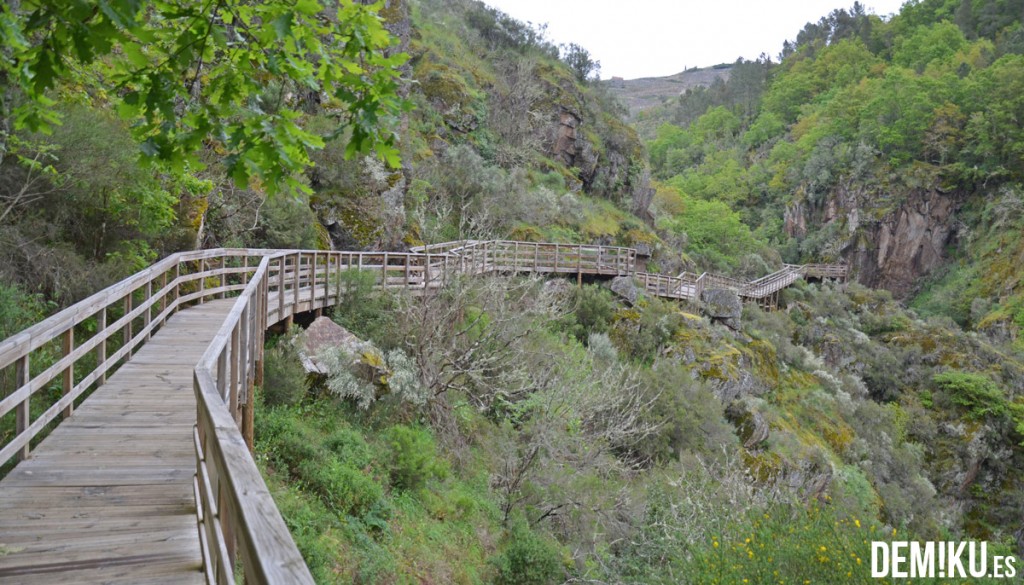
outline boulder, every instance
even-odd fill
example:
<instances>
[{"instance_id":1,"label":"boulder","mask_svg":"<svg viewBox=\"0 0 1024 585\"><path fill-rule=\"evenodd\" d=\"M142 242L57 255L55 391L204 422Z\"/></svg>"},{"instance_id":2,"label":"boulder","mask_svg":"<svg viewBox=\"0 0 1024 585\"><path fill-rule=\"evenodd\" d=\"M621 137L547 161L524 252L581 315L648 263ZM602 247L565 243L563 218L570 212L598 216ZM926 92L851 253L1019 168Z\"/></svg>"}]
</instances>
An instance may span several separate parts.
<instances>
[{"instance_id":1,"label":"boulder","mask_svg":"<svg viewBox=\"0 0 1024 585\"><path fill-rule=\"evenodd\" d=\"M383 357L373 344L363 340L326 317L319 317L303 332L295 340L301 361L307 373L325 376L330 373L320 356L328 352L340 350L351 357L351 372L358 377L371 381L387 380L390 374Z\"/></svg>"},{"instance_id":2,"label":"boulder","mask_svg":"<svg viewBox=\"0 0 1024 585\"><path fill-rule=\"evenodd\" d=\"M763 394L769 390L765 383L746 369L750 365L741 362L735 374L724 378L711 380L711 389L719 400L726 404L746 396ZM705 362L700 370L705 372L714 367L709 363Z\"/></svg>"},{"instance_id":3,"label":"boulder","mask_svg":"<svg viewBox=\"0 0 1024 585\"><path fill-rule=\"evenodd\" d=\"M708 289L703 291L702 299L706 313L714 320L720 322L733 329L739 329L742 312L742 303L737 293L729 289L722 289Z\"/></svg>"},{"instance_id":4,"label":"boulder","mask_svg":"<svg viewBox=\"0 0 1024 585\"><path fill-rule=\"evenodd\" d=\"M732 403L726 410L726 415L736 428L744 447L749 450L754 450L764 443L770 435L770 425L763 415L744 401L740 400Z\"/></svg>"},{"instance_id":5,"label":"boulder","mask_svg":"<svg viewBox=\"0 0 1024 585\"><path fill-rule=\"evenodd\" d=\"M546 280L543 285L543 289L559 299L571 299L576 287L567 280L556 278L554 279Z\"/></svg>"},{"instance_id":6,"label":"boulder","mask_svg":"<svg viewBox=\"0 0 1024 585\"><path fill-rule=\"evenodd\" d=\"M635 304L640 295L640 291L632 277L628 276L618 276L613 278L610 284L611 291L623 298L631 304Z\"/></svg>"}]
</instances>

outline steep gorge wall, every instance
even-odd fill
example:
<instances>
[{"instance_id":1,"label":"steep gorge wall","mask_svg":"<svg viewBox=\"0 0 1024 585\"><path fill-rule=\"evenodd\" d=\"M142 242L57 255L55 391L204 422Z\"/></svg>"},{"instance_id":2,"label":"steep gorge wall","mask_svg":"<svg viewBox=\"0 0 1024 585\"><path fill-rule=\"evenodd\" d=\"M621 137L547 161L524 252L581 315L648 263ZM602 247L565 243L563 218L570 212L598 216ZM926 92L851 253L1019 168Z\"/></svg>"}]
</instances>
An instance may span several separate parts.
<instances>
[{"instance_id":1,"label":"steep gorge wall","mask_svg":"<svg viewBox=\"0 0 1024 585\"><path fill-rule=\"evenodd\" d=\"M860 189L839 188L817 207L800 201L786 208L784 223L787 236L802 238L817 230L832 230L830 249L836 250L851 265L855 279L868 287L888 289L898 298L907 298L918 290L921 280L948 261L948 249L957 239L957 212L963 197L959 192L944 192L935 188L910 190L898 204L880 210L877 195Z\"/></svg>"}]
</instances>

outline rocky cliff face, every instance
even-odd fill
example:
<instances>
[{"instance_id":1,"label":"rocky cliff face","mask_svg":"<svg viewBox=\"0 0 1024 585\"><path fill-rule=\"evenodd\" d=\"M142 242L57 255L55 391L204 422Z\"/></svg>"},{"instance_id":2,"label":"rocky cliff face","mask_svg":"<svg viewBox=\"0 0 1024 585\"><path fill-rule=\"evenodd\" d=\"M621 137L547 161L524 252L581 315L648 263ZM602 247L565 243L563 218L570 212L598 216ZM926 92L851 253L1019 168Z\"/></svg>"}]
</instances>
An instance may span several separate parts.
<instances>
[{"instance_id":1,"label":"rocky cliff face","mask_svg":"<svg viewBox=\"0 0 1024 585\"><path fill-rule=\"evenodd\" d=\"M955 242L957 236L955 214L960 200L957 193L948 193L933 189L912 190L902 202L890 209L879 209L877 194L839 188L819 206L815 207L802 201L791 204L785 212L784 225L786 233L792 237L803 238L810 232L821 229L832 229L831 243L825 247L835 251L851 264L856 279L867 286L888 289L898 298L905 298L915 292L922 278L941 266L947 259L946 247Z\"/></svg>"},{"instance_id":2,"label":"rocky cliff face","mask_svg":"<svg viewBox=\"0 0 1024 585\"><path fill-rule=\"evenodd\" d=\"M942 265L946 259L946 247L955 240L954 213L957 203L953 196L936 191L914 192L903 204L877 224L866 229L866 237L859 238L857 243L851 246L846 256L855 267L859 281L872 287L889 289L897 298L903 298L915 291L920 279Z\"/></svg>"}]
</instances>

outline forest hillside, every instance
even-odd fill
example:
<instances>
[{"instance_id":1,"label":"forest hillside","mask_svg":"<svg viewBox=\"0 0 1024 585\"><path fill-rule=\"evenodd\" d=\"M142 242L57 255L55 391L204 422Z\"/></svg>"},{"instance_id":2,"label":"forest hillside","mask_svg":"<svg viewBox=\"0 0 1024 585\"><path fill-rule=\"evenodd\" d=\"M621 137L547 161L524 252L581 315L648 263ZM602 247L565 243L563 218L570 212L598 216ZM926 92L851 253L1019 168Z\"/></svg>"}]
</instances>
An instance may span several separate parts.
<instances>
[{"instance_id":1,"label":"forest hillside","mask_svg":"<svg viewBox=\"0 0 1024 585\"><path fill-rule=\"evenodd\" d=\"M219 247L405 250L423 244L465 239L504 239L630 246L643 251L649 273L716 272L753 280L794 262L843 262L852 268L850 282L798 282L782 292L778 311L734 300L727 315L693 304L613 293L606 282L499 276L453 279L437 294L420 297L374 288L374 276L357 270L342 274L343 299L328 315L356 341L323 349L314 374L300 326L270 338L256 416L256 460L298 546L318 583L869 583L870 541L984 540L995 554L1024 554L1024 139L1024 5L1018 0L920 0L886 21L855 5L803 27L779 58L731 64L728 76L630 117L584 47L554 44L543 31L474 0L389 0L373 5L341 3L362 38L377 100L312 91L300 62L264 74L224 122L192 92L177 93L162 114L196 126L179 134L124 105L135 86L116 84L118 48L35 95L5 78L5 149L0 164L0 340L176 250ZM61 122L34 126L18 122L13 112L42 95ZM229 74L215 63L185 70L198 84ZM125 58L157 60L125 41ZM0 392L14 391L14 377L0 370ZM288 17L265 33L288 36ZM11 433L14 417L2 418L0 433ZM202 134L214 122L234 131Z\"/></svg>"}]
</instances>

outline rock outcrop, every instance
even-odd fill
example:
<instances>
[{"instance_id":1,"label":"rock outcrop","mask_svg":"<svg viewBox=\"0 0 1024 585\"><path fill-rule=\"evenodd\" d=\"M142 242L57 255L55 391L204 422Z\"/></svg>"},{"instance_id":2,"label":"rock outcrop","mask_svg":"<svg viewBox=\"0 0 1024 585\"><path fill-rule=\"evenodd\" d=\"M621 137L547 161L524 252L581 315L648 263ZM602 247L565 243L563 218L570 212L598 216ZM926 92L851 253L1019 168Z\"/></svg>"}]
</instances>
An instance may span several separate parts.
<instances>
[{"instance_id":1,"label":"rock outcrop","mask_svg":"<svg viewBox=\"0 0 1024 585\"><path fill-rule=\"evenodd\" d=\"M701 299L704 303L705 311L712 320L717 321L735 330L740 326L742 311L742 303L736 292L728 289L708 289L703 291Z\"/></svg>"},{"instance_id":2,"label":"rock outcrop","mask_svg":"<svg viewBox=\"0 0 1024 585\"><path fill-rule=\"evenodd\" d=\"M817 230L832 230L825 239L824 255L843 256L852 267L855 278L868 287L889 289L897 298L905 298L914 293L922 278L941 266L947 259L946 248L957 239L955 213L959 204L959 194L943 192L937 189L917 189L896 205L887 197L875 192L863 192L839 187L828 198L816 205L803 201L795 201L788 206L783 217L785 231L790 237L802 238Z\"/></svg>"},{"instance_id":3,"label":"rock outcrop","mask_svg":"<svg viewBox=\"0 0 1024 585\"><path fill-rule=\"evenodd\" d=\"M325 376L331 373L321 358L326 352L341 351L351 358L350 370L361 379L374 380L386 380L390 374L383 357L375 347L326 317L319 317L304 331L296 339L299 356L305 370L309 374Z\"/></svg>"},{"instance_id":4,"label":"rock outcrop","mask_svg":"<svg viewBox=\"0 0 1024 585\"><path fill-rule=\"evenodd\" d=\"M640 291L632 277L628 276L618 276L613 278L610 284L610 290L624 299L631 304L635 304L639 297Z\"/></svg>"},{"instance_id":5,"label":"rock outcrop","mask_svg":"<svg viewBox=\"0 0 1024 585\"><path fill-rule=\"evenodd\" d=\"M860 240L849 255L859 274L859 281L869 286L888 289L898 298L904 298L914 292L921 278L940 266L946 261L946 246L954 240L956 233L953 215L957 205L953 196L936 191L915 193L870 231L871 235Z\"/></svg>"}]
</instances>

